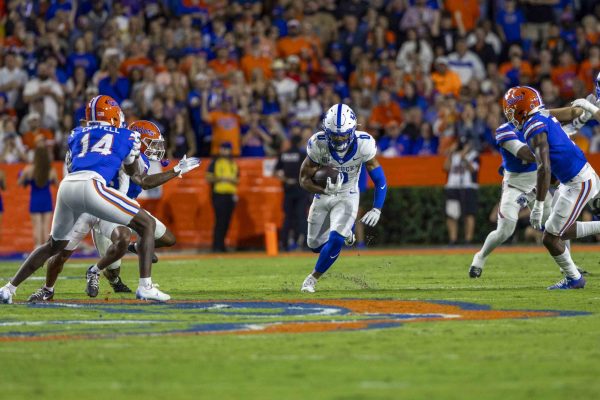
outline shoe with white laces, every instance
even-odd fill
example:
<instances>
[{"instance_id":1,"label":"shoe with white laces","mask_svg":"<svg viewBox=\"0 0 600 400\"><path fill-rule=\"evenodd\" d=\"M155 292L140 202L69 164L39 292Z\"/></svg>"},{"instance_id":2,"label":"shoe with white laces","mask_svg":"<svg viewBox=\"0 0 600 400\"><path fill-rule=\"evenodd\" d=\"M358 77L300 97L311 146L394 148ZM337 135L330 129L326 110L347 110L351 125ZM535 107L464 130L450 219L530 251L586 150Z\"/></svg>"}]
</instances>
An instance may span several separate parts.
<instances>
[{"instance_id":1,"label":"shoe with white laces","mask_svg":"<svg viewBox=\"0 0 600 400\"><path fill-rule=\"evenodd\" d=\"M354 245L356 241L356 238L354 233L353 232L347 237L346 237L344 242L346 246L350 247Z\"/></svg>"},{"instance_id":2,"label":"shoe with white laces","mask_svg":"<svg viewBox=\"0 0 600 400\"><path fill-rule=\"evenodd\" d=\"M100 274L96 272L92 271L93 265L86 271L86 290L85 290L87 295L92 298L97 297L99 290L99 278Z\"/></svg>"},{"instance_id":3,"label":"shoe with white laces","mask_svg":"<svg viewBox=\"0 0 600 400\"><path fill-rule=\"evenodd\" d=\"M136 291L136 299L144 300L167 301L171 299L171 298L168 294L164 293L158 289L158 285L153 285L149 287L143 287L139 286Z\"/></svg>"},{"instance_id":4,"label":"shoe with white laces","mask_svg":"<svg viewBox=\"0 0 600 400\"><path fill-rule=\"evenodd\" d=\"M31 295L30 296L27 301L31 303L36 303L47 302L53 299L54 294L54 290L50 290L43 286Z\"/></svg>"},{"instance_id":5,"label":"shoe with white laces","mask_svg":"<svg viewBox=\"0 0 600 400\"><path fill-rule=\"evenodd\" d=\"M315 287L317 283L317 279L316 279L311 275L313 274L309 274L304 281L301 288L301 292L304 292L313 293L316 291Z\"/></svg>"},{"instance_id":6,"label":"shoe with white laces","mask_svg":"<svg viewBox=\"0 0 600 400\"><path fill-rule=\"evenodd\" d=\"M5 286L0 288L0 303L5 304L12 304L12 297L13 295L9 289Z\"/></svg>"}]
</instances>

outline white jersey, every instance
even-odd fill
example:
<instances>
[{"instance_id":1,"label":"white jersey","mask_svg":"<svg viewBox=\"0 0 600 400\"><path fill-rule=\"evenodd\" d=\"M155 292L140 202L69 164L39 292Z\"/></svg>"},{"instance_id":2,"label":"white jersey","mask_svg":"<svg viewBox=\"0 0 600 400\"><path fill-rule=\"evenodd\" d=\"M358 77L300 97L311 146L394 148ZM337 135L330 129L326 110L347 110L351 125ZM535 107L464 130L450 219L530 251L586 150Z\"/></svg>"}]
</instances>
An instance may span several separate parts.
<instances>
[{"instance_id":1,"label":"white jersey","mask_svg":"<svg viewBox=\"0 0 600 400\"><path fill-rule=\"evenodd\" d=\"M340 156L337 152L331 150L328 144L324 131L319 131L310 138L307 145L307 155L313 162L322 165L327 165L340 171L344 177L341 193L358 192L358 183L361 169L363 164L375 157L377 150L375 139L368 133L361 131L355 131L356 140L355 144L350 146L348 151L343 155Z\"/></svg>"}]
</instances>

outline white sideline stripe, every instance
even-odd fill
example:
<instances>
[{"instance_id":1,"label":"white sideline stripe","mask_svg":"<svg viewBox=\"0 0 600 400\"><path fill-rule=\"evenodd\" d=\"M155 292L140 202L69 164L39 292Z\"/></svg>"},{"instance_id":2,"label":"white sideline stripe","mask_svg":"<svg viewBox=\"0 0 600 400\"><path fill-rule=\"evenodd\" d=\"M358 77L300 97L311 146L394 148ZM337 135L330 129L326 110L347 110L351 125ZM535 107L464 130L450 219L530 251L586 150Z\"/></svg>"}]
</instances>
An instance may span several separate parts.
<instances>
[{"instance_id":1,"label":"white sideline stripe","mask_svg":"<svg viewBox=\"0 0 600 400\"><path fill-rule=\"evenodd\" d=\"M126 203L121 199L105 189L100 182L96 181L95 182L95 183L100 192L112 200L121 205L121 206L136 215L139 211L139 209L130 205Z\"/></svg>"}]
</instances>

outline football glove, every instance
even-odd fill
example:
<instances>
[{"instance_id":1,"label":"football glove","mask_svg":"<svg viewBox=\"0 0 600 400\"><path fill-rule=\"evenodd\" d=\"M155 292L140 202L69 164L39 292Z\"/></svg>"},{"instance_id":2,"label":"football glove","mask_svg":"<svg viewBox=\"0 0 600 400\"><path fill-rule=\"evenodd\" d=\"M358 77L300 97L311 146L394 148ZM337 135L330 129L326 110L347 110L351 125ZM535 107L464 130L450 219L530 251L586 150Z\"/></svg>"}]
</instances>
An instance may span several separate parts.
<instances>
[{"instance_id":1,"label":"football glove","mask_svg":"<svg viewBox=\"0 0 600 400\"><path fill-rule=\"evenodd\" d=\"M537 230L542 230L542 219L544 206L544 202L542 201L535 200L530 214L530 223L533 228Z\"/></svg>"},{"instance_id":2,"label":"football glove","mask_svg":"<svg viewBox=\"0 0 600 400\"><path fill-rule=\"evenodd\" d=\"M326 185L324 189L324 194L329 195L335 195L340 192L343 182L343 174L339 173L337 178L336 183L332 183L331 178L327 178Z\"/></svg>"},{"instance_id":3,"label":"football glove","mask_svg":"<svg viewBox=\"0 0 600 400\"><path fill-rule=\"evenodd\" d=\"M141 143L140 136L139 132L134 132L132 131L131 135L129 136L133 138L133 146L128 155L125 159L124 162L125 165L131 165L140 154L141 148Z\"/></svg>"},{"instance_id":4,"label":"football glove","mask_svg":"<svg viewBox=\"0 0 600 400\"><path fill-rule=\"evenodd\" d=\"M185 154L177 165L172 170L181 178L183 174L185 174L196 168L200 166L201 159L195 157L187 158Z\"/></svg>"},{"instance_id":5,"label":"football glove","mask_svg":"<svg viewBox=\"0 0 600 400\"><path fill-rule=\"evenodd\" d=\"M572 102L572 106L574 107L578 107L588 112L593 115L597 112L598 112L599 108L595 105L589 101L581 98L576 100Z\"/></svg>"},{"instance_id":6,"label":"football glove","mask_svg":"<svg viewBox=\"0 0 600 400\"><path fill-rule=\"evenodd\" d=\"M381 210L377 208L373 208L369 211L362 217L361 222L366 225L370 227L374 227L378 222L380 218L381 212Z\"/></svg>"}]
</instances>

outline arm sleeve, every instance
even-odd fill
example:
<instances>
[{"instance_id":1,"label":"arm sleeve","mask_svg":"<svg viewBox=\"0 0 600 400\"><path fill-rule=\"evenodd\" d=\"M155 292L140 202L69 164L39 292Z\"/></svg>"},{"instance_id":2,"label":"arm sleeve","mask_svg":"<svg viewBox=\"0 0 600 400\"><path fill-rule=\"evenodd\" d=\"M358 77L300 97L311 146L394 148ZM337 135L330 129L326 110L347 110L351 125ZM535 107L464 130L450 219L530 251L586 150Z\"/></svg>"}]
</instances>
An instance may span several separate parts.
<instances>
[{"instance_id":1,"label":"arm sleeve","mask_svg":"<svg viewBox=\"0 0 600 400\"><path fill-rule=\"evenodd\" d=\"M503 142L499 145L508 151L516 157L518 152L523 146L527 146L527 145L520 141L515 139L510 140L503 141Z\"/></svg>"},{"instance_id":2,"label":"arm sleeve","mask_svg":"<svg viewBox=\"0 0 600 400\"><path fill-rule=\"evenodd\" d=\"M368 171L369 175L373 181L375 186L375 192L374 196L373 207L376 208L381 209L384 203L387 191L387 184L385 175L381 166L380 166L370 171Z\"/></svg>"}]
</instances>

